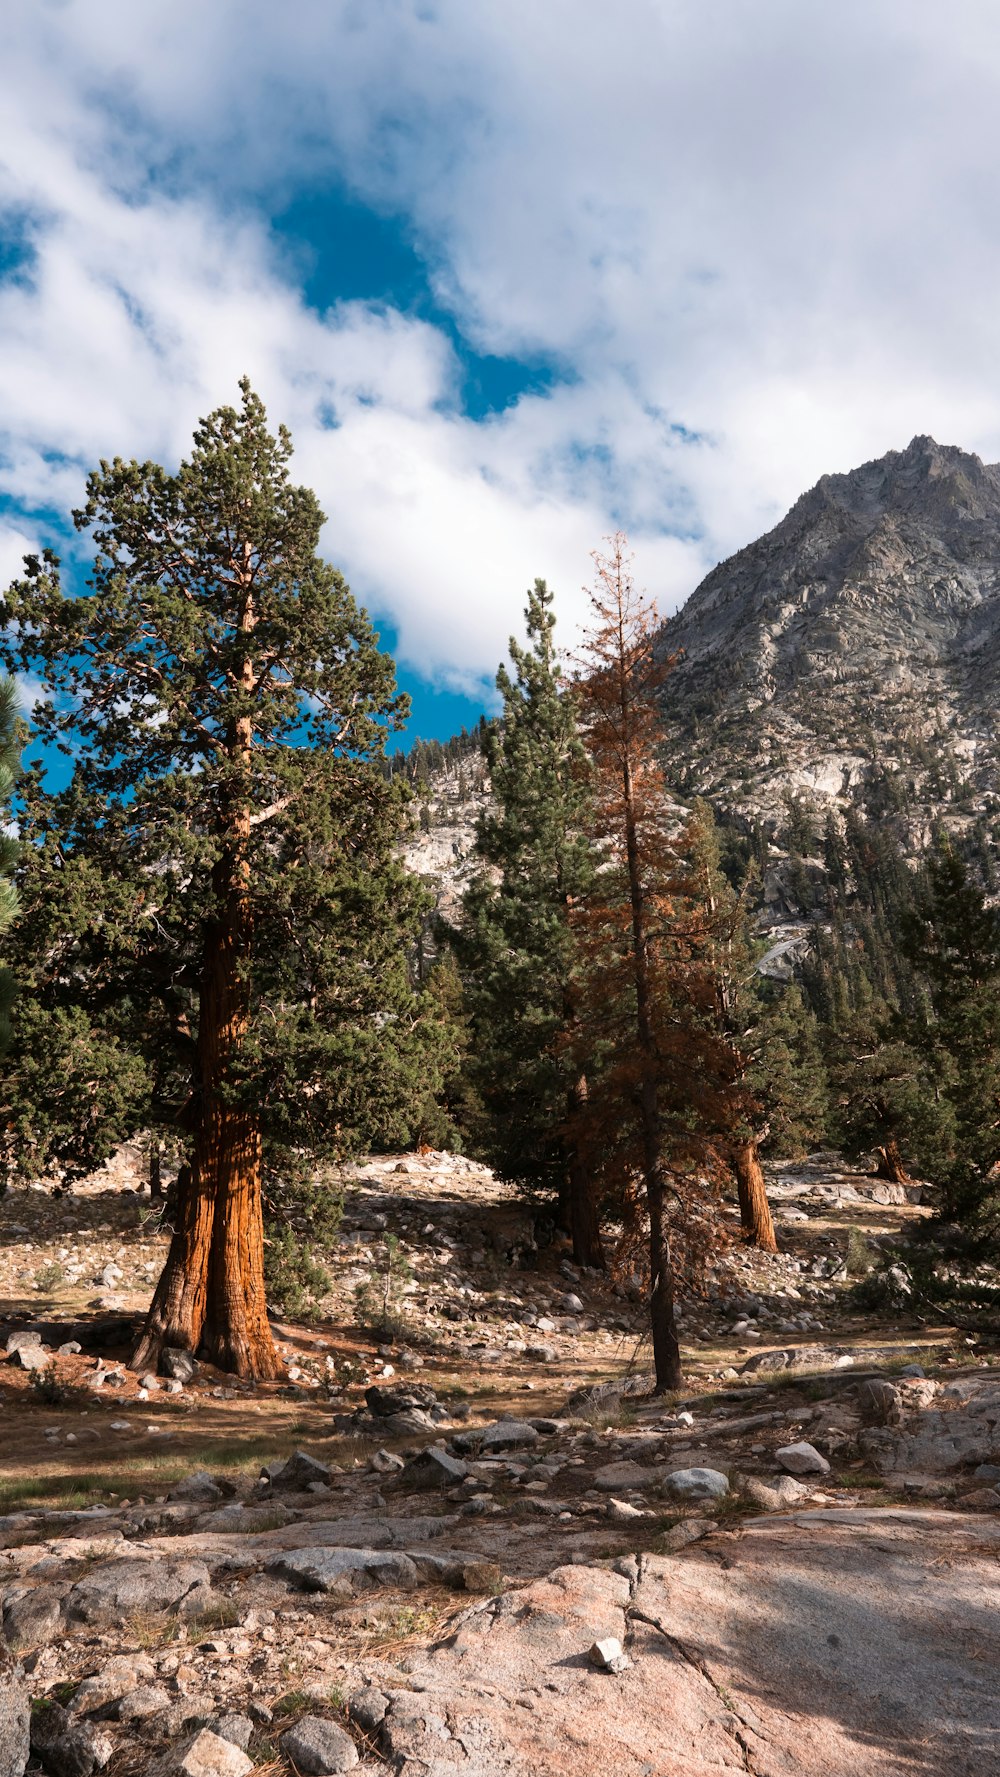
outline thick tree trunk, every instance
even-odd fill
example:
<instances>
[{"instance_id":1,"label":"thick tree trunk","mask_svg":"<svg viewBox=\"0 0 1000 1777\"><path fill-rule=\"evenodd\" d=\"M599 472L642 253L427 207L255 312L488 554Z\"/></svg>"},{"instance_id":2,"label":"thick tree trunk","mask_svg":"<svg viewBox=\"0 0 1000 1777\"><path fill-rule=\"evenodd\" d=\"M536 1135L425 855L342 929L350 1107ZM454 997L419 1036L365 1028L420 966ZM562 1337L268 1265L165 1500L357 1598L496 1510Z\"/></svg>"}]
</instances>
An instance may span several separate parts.
<instances>
[{"instance_id":1,"label":"thick tree trunk","mask_svg":"<svg viewBox=\"0 0 1000 1777\"><path fill-rule=\"evenodd\" d=\"M763 1251L777 1253L778 1247L756 1140L751 1140L736 1147L732 1158L736 1177L743 1235L747 1243Z\"/></svg>"},{"instance_id":2,"label":"thick tree trunk","mask_svg":"<svg viewBox=\"0 0 1000 1777\"><path fill-rule=\"evenodd\" d=\"M235 718L225 744L229 761L239 769L220 820L221 853L212 873L216 917L206 925L198 1027L192 1162L180 1198L177 1226L142 1336L132 1360L135 1366L154 1367L166 1345L196 1353L203 1345L209 1360L246 1378L268 1379L283 1373L267 1319L264 1278L260 1127L254 1109L233 1100L234 1073L249 1026L249 967L254 939L249 864L252 730L249 716ZM246 588L239 625L247 642L238 675L241 688L250 693L254 687L249 638L255 626L250 546L243 544L241 568Z\"/></svg>"},{"instance_id":3,"label":"thick tree trunk","mask_svg":"<svg viewBox=\"0 0 1000 1777\"><path fill-rule=\"evenodd\" d=\"M904 1184L909 1182L909 1176L903 1163L898 1144L894 1137L881 1146L877 1147L875 1151L877 1158L876 1177L893 1183Z\"/></svg>"}]
</instances>

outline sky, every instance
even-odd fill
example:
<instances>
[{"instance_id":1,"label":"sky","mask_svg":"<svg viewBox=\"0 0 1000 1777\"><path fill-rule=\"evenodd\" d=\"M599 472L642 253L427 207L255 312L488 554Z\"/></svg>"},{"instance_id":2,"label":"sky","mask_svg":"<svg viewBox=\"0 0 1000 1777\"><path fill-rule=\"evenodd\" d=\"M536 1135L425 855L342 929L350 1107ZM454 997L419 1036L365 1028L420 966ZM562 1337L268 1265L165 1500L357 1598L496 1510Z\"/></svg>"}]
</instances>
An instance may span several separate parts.
<instances>
[{"instance_id":1,"label":"sky","mask_svg":"<svg viewBox=\"0 0 1000 1777\"><path fill-rule=\"evenodd\" d=\"M113 454L178 463L202 414L234 399L244 373L296 440L296 477L315 488L328 518L322 545L374 617L414 700L413 734L445 736L478 717L536 574L556 588L563 642L571 643L585 609L591 550L618 527L630 534L639 580L669 614L714 564L767 529L825 471L844 471L922 433L1000 459L1000 10L992 0L711 0L299 0L283 9L259 0L5 0L0 22L0 582L16 573L23 551L54 543L82 584L86 562L64 532L89 468Z\"/></svg>"}]
</instances>

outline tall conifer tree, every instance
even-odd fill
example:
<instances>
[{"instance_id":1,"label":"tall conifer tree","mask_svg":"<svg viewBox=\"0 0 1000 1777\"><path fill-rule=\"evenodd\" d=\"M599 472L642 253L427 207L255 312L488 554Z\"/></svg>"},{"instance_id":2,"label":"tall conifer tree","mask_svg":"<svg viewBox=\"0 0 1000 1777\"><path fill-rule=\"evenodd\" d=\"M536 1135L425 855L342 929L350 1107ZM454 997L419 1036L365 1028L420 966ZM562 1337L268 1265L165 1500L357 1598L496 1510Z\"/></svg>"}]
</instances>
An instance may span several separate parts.
<instances>
[{"instance_id":1,"label":"tall conifer tree","mask_svg":"<svg viewBox=\"0 0 1000 1777\"><path fill-rule=\"evenodd\" d=\"M677 1269L695 1274L718 1240L715 1196L726 1166L725 1148L742 1107L738 1057L719 1027L714 956L724 926L706 894L697 833L670 805L660 752L662 730L659 699L673 661L658 652L656 611L634 588L625 538L618 534L607 557L596 555L597 583L592 599L596 622L580 658L578 689L582 733L593 764L594 785L590 835L598 865L590 891L574 911L581 979L576 1054L588 1073L589 1093L576 1118L579 1140L607 1190L634 1226L644 1219L648 1236L651 1327L657 1388L675 1388L682 1380L674 1304Z\"/></svg>"},{"instance_id":2,"label":"tall conifer tree","mask_svg":"<svg viewBox=\"0 0 1000 1777\"><path fill-rule=\"evenodd\" d=\"M492 784L493 802L478 824L476 849L481 868L465 896L462 926L455 939L462 967L472 1031L469 1050L472 1074L485 1112L481 1149L501 1176L558 1200L572 1231L575 1257L583 1264L603 1264L598 1210L589 1176L567 1131L567 1116L587 1084L559 1040L574 1020L573 945L568 912L590 883L593 867L583 818L587 798L586 759L577 735L573 699L567 690L555 648L553 598L544 580L536 580L525 612L528 646L510 640L511 671L501 665L495 681L503 699L503 720L484 731L483 746Z\"/></svg>"},{"instance_id":3,"label":"tall conifer tree","mask_svg":"<svg viewBox=\"0 0 1000 1777\"><path fill-rule=\"evenodd\" d=\"M196 1351L245 1376L274 1376L280 1369L267 1320L263 1274L262 1171L338 1150L382 1111L390 1116L420 1070L420 1009L410 989L403 953L422 895L393 859L402 817L398 793L381 770L385 732L403 717L390 661L339 574L316 553L323 517L314 495L289 479L289 434L270 435L261 403L244 381L240 408L222 407L197 427L192 453L175 475L152 463L105 462L91 477L77 528L92 531L96 554L89 598L63 596L56 558L32 559L0 608L6 663L41 678L48 696L35 711L35 733L74 758L70 787L50 795L37 773L26 785L25 923L38 964L38 989L54 1005L83 1002L93 1032L119 1039L145 1062L144 1093L178 1094L171 1111L184 1143L173 1238L134 1362L153 1366L165 1345Z\"/></svg>"}]
</instances>

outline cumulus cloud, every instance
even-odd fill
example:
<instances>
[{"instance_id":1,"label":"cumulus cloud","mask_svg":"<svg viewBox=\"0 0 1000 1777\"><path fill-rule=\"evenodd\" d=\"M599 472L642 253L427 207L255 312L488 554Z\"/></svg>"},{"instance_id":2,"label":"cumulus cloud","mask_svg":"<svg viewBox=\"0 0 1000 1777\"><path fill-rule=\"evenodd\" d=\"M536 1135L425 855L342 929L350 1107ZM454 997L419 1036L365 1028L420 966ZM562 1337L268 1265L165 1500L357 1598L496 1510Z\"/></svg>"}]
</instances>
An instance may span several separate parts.
<instances>
[{"instance_id":1,"label":"cumulus cloud","mask_svg":"<svg viewBox=\"0 0 1000 1777\"><path fill-rule=\"evenodd\" d=\"M635 0L612 10L601 0L343 0L305 0L281 13L259 0L180 0L171 8L14 1L0 26L7 95L0 116L0 209L17 221L29 258L0 291L0 414L6 433L0 488L30 511L64 509L80 497L83 468L105 453L177 457L198 414L232 395L244 369L297 438L299 474L316 486L330 519L325 543L367 601L397 626L403 657L425 672L468 687L494 668L534 573L545 573L579 616L589 547L621 523L632 532L641 578L670 609L713 561L760 531L825 469L843 469L925 432L1000 456L1000 417L992 374L1000 349L1000 247L993 187L1000 113L1000 19L989 1L853 0L825 11L792 1ZM353 302L320 315L307 307L267 228L267 214L293 191L335 181L402 222L427 259L438 298L479 351L541 358L564 373L550 390L479 422L461 414L454 351L443 330L412 316Z\"/></svg>"}]
</instances>

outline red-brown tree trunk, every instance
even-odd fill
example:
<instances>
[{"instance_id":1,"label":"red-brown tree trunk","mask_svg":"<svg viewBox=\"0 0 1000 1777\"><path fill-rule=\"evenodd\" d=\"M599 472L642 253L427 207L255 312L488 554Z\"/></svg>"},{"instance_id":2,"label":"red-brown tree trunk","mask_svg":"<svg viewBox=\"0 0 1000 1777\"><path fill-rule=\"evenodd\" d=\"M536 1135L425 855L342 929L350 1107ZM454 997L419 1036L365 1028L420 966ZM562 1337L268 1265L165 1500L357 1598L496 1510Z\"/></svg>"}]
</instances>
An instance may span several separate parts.
<instances>
[{"instance_id":1,"label":"red-brown tree trunk","mask_svg":"<svg viewBox=\"0 0 1000 1777\"><path fill-rule=\"evenodd\" d=\"M778 1249L774 1226L756 1141L752 1139L734 1148L733 1163L737 1185L743 1235L746 1243L766 1252L776 1253Z\"/></svg>"},{"instance_id":2,"label":"red-brown tree trunk","mask_svg":"<svg viewBox=\"0 0 1000 1777\"><path fill-rule=\"evenodd\" d=\"M217 915L206 925L198 1025L193 1154L179 1197L177 1225L147 1321L131 1363L136 1367L155 1367L165 1347L176 1346L193 1354L203 1347L209 1360L246 1378L269 1379L283 1373L267 1319L264 1277L260 1126L256 1113L233 1094L236 1064L249 1027L250 1006L248 972L253 948L253 917L250 896L250 766L252 735L250 717L237 717L226 739L227 760L238 767L220 819L221 854L211 876ZM245 647L237 678L244 692L255 688L249 638L255 626L250 546L243 545L241 565L245 588L239 626Z\"/></svg>"},{"instance_id":3,"label":"red-brown tree trunk","mask_svg":"<svg viewBox=\"0 0 1000 1777\"><path fill-rule=\"evenodd\" d=\"M877 1157L876 1177L893 1183L904 1184L909 1182L909 1176L903 1163L898 1144L894 1137L875 1150Z\"/></svg>"}]
</instances>

